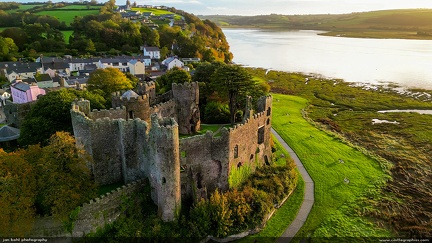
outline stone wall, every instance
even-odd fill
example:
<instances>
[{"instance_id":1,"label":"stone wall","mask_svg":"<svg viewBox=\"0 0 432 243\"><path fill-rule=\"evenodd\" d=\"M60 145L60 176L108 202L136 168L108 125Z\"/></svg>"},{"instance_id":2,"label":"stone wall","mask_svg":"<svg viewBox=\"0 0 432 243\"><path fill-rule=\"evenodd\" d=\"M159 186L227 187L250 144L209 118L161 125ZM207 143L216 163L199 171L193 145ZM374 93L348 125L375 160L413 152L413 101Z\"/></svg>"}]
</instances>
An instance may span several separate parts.
<instances>
[{"instance_id":1,"label":"stone wall","mask_svg":"<svg viewBox=\"0 0 432 243\"><path fill-rule=\"evenodd\" d=\"M91 156L94 160L89 164L96 182L100 185L105 185L120 182L127 183L144 177L146 168L144 162L146 161L147 123L139 119L128 120L120 119L115 119L126 112L124 108L107 111L91 112L86 116L88 102L81 100L75 101L71 110L71 114L75 138L78 145L83 147ZM102 113L108 116L104 118L99 118ZM96 118L94 121L90 118Z\"/></svg>"},{"instance_id":2,"label":"stone wall","mask_svg":"<svg viewBox=\"0 0 432 243\"><path fill-rule=\"evenodd\" d=\"M12 101L8 100L6 100L6 104L4 105L3 109L6 119L7 124L9 124L17 128L20 128L25 117L30 111L31 107L35 104L36 104L36 101L20 104L13 103Z\"/></svg>"},{"instance_id":3,"label":"stone wall","mask_svg":"<svg viewBox=\"0 0 432 243\"><path fill-rule=\"evenodd\" d=\"M180 155L182 174L186 174L182 178L187 177L182 182L182 196L187 197L206 197L205 193L209 192L210 193L217 189L228 190L228 175L229 157L228 159L229 145L228 133L226 130L221 137L215 137L211 131L209 131L204 135L196 136L185 138L180 140Z\"/></svg>"},{"instance_id":4,"label":"stone wall","mask_svg":"<svg viewBox=\"0 0 432 243\"><path fill-rule=\"evenodd\" d=\"M127 119L127 113L125 108L123 107L118 107L116 108L111 108L108 110L105 109L101 110L93 109L87 116L93 120L102 119L102 118L117 119Z\"/></svg>"},{"instance_id":5,"label":"stone wall","mask_svg":"<svg viewBox=\"0 0 432 243\"><path fill-rule=\"evenodd\" d=\"M155 82L150 81L152 82L141 83L143 82L138 83L137 90L137 94L142 95L147 94L150 102L150 105L154 105L152 104L156 103L156 87Z\"/></svg>"},{"instance_id":6,"label":"stone wall","mask_svg":"<svg viewBox=\"0 0 432 243\"><path fill-rule=\"evenodd\" d=\"M80 208L72 230L72 232L67 232L64 227L62 222L52 216L38 217L36 219L33 228L25 237L80 237L86 234L94 232L99 228L103 228L107 224L112 223L119 217L122 212L122 204L124 199L132 197L136 194L144 191L144 187L148 185L147 180L139 180L116 189L103 195L91 200L87 203L84 203Z\"/></svg>"},{"instance_id":7,"label":"stone wall","mask_svg":"<svg viewBox=\"0 0 432 243\"><path fill-rule=\"evenodd\" d=\"M131 97L127 98L123 97L120 96L121 92L117 92L115 97L112 98L112 106L115 107L124 107L125 109L125 115L124 117L120 117L118 118L128 119L132 119L139 118L142 120L146 121L148 124L150 121L150 103L149 96L146 94L136 97Z\"/></svg>"},{"instance_id":8,"label":"stone wall","mask_svg":"<svg viewBox=\"0 0 432 243\"><path fill-rule=\"evenodd\" d=\"M106 194L92 200L88 203L86 203L81 207L76 220L74 223L74 227L72 233L72 237L79 237L89 233L94 232L99 228L103 227L107 224L114 222L122 212L121 208L122 200L132 197L136 193L142 192L147 184L146 180L140 180L112 191Z\"/></svg>"},{"instance_id":9,"label":"stone wall","mask_svg":"<svg viewBox=\"0 0 432 243\"><path fill-rule=\"evenodd\" d=\"M229 136L230 149L229 153L230 167L235 166L240 167L248 164L254 170L257 165L271 162L271 147L270 143L271 135L271 110L272 98L270 97L265 97L259 100L259 106L261 105L262 110L260 113L254 114L242 124L237 125L229 131L230 135Z\"/></svg>"},{"instance_id":10,"label":"stone wall","mask_svg":"<svg viewBox=\"0 0 432 243\"><path fill-rule=\"evenodd\" d=\"M177 123L178 120L177 115L177 104L173 101L175 100L169 100L169 101L162 103L157 104L151 107L150 110L150 114L158 114L159 119L160 118L165 117L170 117L175 119Z\"/></svg>"}]
</instances>

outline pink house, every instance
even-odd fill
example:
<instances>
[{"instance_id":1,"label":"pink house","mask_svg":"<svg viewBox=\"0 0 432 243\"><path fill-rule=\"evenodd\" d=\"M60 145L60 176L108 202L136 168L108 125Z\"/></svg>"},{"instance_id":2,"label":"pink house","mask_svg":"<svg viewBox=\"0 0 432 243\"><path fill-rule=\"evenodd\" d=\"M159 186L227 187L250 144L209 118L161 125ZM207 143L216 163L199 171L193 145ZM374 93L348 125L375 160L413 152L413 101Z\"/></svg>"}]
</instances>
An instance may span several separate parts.
<instances>
[{"instance_id":1,"label":"pink house","mask_svg":"<svg viewBox=\"0 0 432 243\"><path fill-rule=\"evenodd\" d=\"M44 89L39 88L36 84L34 85L30 85L30 84L19 81L16 82L18 83L13 84L11 87L12 98L14 103L25 103L37 100L38 95L45 95L46 93Z\"/></svg>"}]
</instances>

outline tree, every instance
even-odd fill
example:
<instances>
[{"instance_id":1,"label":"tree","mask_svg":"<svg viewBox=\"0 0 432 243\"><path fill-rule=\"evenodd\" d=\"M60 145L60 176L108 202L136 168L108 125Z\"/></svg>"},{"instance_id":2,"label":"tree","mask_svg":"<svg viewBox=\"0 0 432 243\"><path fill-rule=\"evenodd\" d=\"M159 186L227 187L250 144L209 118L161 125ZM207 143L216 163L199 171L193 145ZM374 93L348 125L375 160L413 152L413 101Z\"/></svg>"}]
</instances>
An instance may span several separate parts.
<instances>
[{"instance_id":1,"label":"tree","mask_svg":"<svg viewBox=\"0 0 432 243\"><path fill-rule=\"evenodd\" d=\"M219 95L225 96L228 98L228 102L230 110L230 117L231 125L234 125L236 112L240 108L238 104L241 99L245 99L247 94L255 87L255 81L253 81L252 77L247 71L247 70L237 65L223 65L216 69L216 70L212 76L212 86L217 90Z\"/></svg>"},{"instance_id":2,"label":"tree","mask_svg":"<svg viewBox=\"0 0 432 243\"><path fill-rule=\"evenodd\" d=\"M172 84L175 83L180 83L191 82L191 78L190 74L186 71L182 69L176 67L168 71L163 75L157 78L158 89L159 87L158 93L164 93L170 90L171 90Z\"/></svg>"},{"instance_id":3,"label":"tree","mask_svg":"<svg viewBox=\"0 0 432 243\"><path fill-rule=\"evenodd\" d=\"M25 118L21 128L21 133L18 142L22 145L27 145L40 143L45 146L49 137L57 131L63 131L72 132L72 126L70 112L71 104L75 99L84 98L91 101L92 108L99 109L105 108L106 101L101 95L89 92L90 91L80 91L69 89L60 89L62 90L50 92L38 99L35 105L33 105L29 113Z\"/></svg>"},{"instance_id":4,"label":"tree","mask_svg":"<svg viewBox=\"0 0 432 243\"><path fill-rule=\"evenodd\" d=\"M37 184L35 177L35 173L31 165L25 161L21 153L17 152L11 153L6 153L0 148L0 216L0 237L23 237L32 227L35 216L34 203L36 195Z\"/></svg>"},{"instance_id":5,"label":"tree","mask_svg":"<svg viewBox=\"0 0 432 243\"><path fill-rule=\"evenodd\" d=\"M13 39L0 37L0 60L9 60L14 61L16 60L15 55L19 54L18 53L18 48L14 42Z\"/></svg>"},{"instance_id":6,"label":"tree","mask_svg":"<svg viewBox=\"0 0 432 243\"><path fill-rule=\"evenodd\" d=\"M133 88L132 82L122 72L115 68L106 68L104 69L97 69L91 73L87 83L87 87L89 91L94 91L98 90L102 91L103 96L109 103L111 100L111 96L113 92L118 91L124 90L128 90Z\"/></svg>"},{"instance_id":7,"label":"tree","mask_svg":"<svg viewBox=\"0 0 432 243\"><path fill-rule=\"evenodd\" d=\"M69 133L63 132L56 132L49 140L49 145L42 148L42 153L35 166L38 173L38 184L39 190L37 203L42 213L46 213L54 215L63 220L65 220L71 211L85 202L96 196L96 187L91 177L91 173L87 166L90 157L86 154L84 150L77 148L74 138Z\"/></svg>"},{"instance_id":8,"label":"tree","mask_svg":"<svg viewBox=\"0 0 432 243\"><path fill-rule=\"evenodd\" d=\"M85 51L91 54L93 54L97 51L96 50L95 46L92 40L90 38L87 43L87 45Z\"/></svg>"}]
</instances>

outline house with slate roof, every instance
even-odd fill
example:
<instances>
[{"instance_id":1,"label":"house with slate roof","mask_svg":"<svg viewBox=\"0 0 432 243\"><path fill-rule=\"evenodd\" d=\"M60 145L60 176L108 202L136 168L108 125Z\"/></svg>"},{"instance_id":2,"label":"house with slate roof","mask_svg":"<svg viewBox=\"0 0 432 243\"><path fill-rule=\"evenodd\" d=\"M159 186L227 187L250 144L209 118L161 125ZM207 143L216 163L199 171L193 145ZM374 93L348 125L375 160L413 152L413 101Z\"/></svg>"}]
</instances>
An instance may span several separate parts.
<instances>
[{"instance_id":1,"label":"house with slate roof","mask_svg":"<svg viewBox=\"0 0 432 243\"><path fill-rule=\"evenodd\" d=\"M128 70L128 61L132 59L129 57L117 57L115 58L104 58L100 59L98 63L95 65L99 68L116 68L123 72L129 71Z\"/></svg>"},{"instance_id":2,"label":"house with slate roof","mask_svg":"<svg viewBox=\"0 0 432 243\"><path fill-rule=\"evenodd\" d=\"M181 69L184 67L184 63L183 62L179 60L177 56L172 56L174 57L170 57L162 61L162 65L164 65L165 66L167 70L171 70L172 68L177 67Z\"/></svg>"},{"instance_id":3,"label":"house with slate roof","mask_svg":"<svg viewBox=\"0 0 432 243\"><path fill-rule=\"evenodd\" d=\"M6 91L2 89L0 89L0 107L5 105L5 101L11 97L11 94Z\"/></svg>"},{"instance_id":4,"label":"house with slate roof","mask_svg":"<svg viewBox=\"0 0 432 243\"><path fill-rule=\"evenodd\" d=\"M25 82L19 81L18 81L11 85L11 89L12 99L14 103L18 103L18 104L31 102L37 100L38 96L40 95L44 95L46 94L45 90L40 88L35 84L29 84Z\"/></svg>"},{"instance_id":5,"label":"house with slate roof","mask_svg":"<svg viewBox=\"0 0 432 243\"><path fill-rule=\"evenodd\" d=\"M128 63L129 72L133 75L136 75L145 74L145 64L139 60L130 60Z\"/></svg>"},{"instance_id":6,"label":"house with slate roof","mask_svg":"<svg viewBox=\"0 0 432 243\"><path fill-rule=\"evenodd\" d=\"M14 80L19 79L33 78L37 71L38 72L42 73L42 68L40 63L31 62L25 63L17 62L15 62L11 64L6 64L4 67L3 72L6 78L11 82Z\"/></svg>"},{"instance_id":7,"label":"house with slate roof","mask_svg":"<svg viewBox=\"0 0 432 243\"><path fill-rule=\"evenodd\" d=\"M150 56L151 59L159 59L161 58L160 53L160 49L158 47L154 47L144 46L142 48L144 57L145 56Z\"/></svg>"}]
</instances>

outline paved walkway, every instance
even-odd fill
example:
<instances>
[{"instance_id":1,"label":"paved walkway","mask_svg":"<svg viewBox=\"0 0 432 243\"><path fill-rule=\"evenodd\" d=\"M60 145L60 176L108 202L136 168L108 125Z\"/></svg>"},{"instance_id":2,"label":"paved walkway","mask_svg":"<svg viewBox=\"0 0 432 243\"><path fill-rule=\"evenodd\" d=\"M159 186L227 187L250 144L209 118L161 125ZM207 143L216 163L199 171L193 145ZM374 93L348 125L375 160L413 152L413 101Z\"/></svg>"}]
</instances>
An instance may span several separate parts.
<instances>
[{"instance_id":1,"label":"paved walkway","mask_svg":"<svg viewBox=\"0 0 432 243\"><path fill-rule=\"evenodd\" d=\"M289 227L285 230L281 236L276 242L279 243L283 243L290 242L300 229L303 225L307 218L314 203L314 183L310 176L306 170L298 157L295 153L281 137L272 127L272 133L282 145L288 152L293 159L305 182L305 192L302 204L296 217Z\"/></svg>"}]
</instances>

